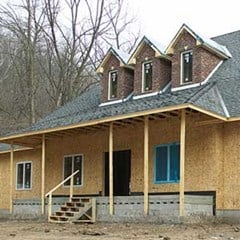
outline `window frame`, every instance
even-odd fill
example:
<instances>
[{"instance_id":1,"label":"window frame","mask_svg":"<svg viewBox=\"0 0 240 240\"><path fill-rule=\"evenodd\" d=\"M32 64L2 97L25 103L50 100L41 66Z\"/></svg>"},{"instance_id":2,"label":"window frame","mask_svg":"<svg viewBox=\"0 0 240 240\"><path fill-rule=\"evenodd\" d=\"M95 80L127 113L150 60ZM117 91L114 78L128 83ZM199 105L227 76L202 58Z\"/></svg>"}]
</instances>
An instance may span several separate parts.
<instances>
[{"instance_id":1,"label":"window frame","mask_svg":"<svg viewBox=\"0 0 240 240\"><path fill-rule=\"evenodd\" d=\"M108 76L108 100L113 100L118 98L118 82L119 76L118 78L119 74L119 71L117 70L111 70L113 71L109 71ZM111 88L112 90L111 83L111 76L113 73L117 73L117 93L115 97L111 97Z\"/></svg>"},{"instance_id":2,"label":"window frame","mask_svg":"<svg viewBox=\"0 0 240 240\"><path fill-rule=\"evenodd\" d=\"M70 157L72 158L72 162L74 161L74 157L79 156L81 156L82 160L82 165L81 163L82 167L81 165L82 169L81 178L81 184L79 185L72 185L75 187L83 187L83 182L84 176L83 178L84 170L84 155L82 154L71 154L67 155L64 155L63 158L63 170L62 177L63 181L65 180L64 175L65 169L64 165L65 167L65 159L66 157ZM69 188L70 187L70 183L69 185L65 185L65 182L62 186L65 188ZM72 166L72 172L73 174L74 167L73 163Z\"/></svg>"},{"instance_id":3,"label":"window frame","mask_svg":"<svg viewBox=\"0 0 240 240\"><path fill-rule=\"evenodd\" d=\"M152 91L153 89L153 87L150 88L152 89L145 90L145 65L151 63L152 72L152 76L151 83L152 81L151 85L153 85L153 61L152 60L148 61L142 62L142 89L141 87L142 93L147 93Z\"/></svg>"},{"instance_id":4,"label":"window frame","mask_svg":"<svg viewBox=\"0 0 240 240\"><path fill-rule=\"evenodd\" d=\"M20 161L22 162L17 162L16 165L16 185L15 190L20 191L28 191L32 190L32 179L33 173L32 175L33 171L33 165L32 161ZM30 184L30 188L25 188L24 184L25 180L25 165L30 163L31 165L31 171ZM18 188L18 166L23 164L24 168L23 169L23 186L22 188Z\"/></svg>"},{"instance_id":5,"label":"window frame","mask_svg":"<svg viewBox=\"0 0 240 240\"><path fill-rule=\"evenodd\" d=\"M180 81L181 85L184 85L193 83L193 50L191 50L193 49L181 52L181 58L180 56L181 60L181 61L180 65L181 64L180 68L181 74L180 72L181 78L180 76L181 82ZM192 57L192 77L191 81L185 82L183 78L184 78L183 76L184 72L184 68L183 63L184 63L183 58L184 54L185 54L187 53L191 53Z\"/></svg>"},{"instance_id":6,"label":"window frame","mask_svg":"<svg viewBox=\"0 0 240 240\"><path fill-rule=\"evenodd\" d=\"M154 147L154 184L176 184L180 182L180 172L179 175L179 179L177 180L170 180L170 174L171 170L170 165L171 158L170 157L170 147L175 145L180 147L180 143L178 142L171 142L171 143L156 145ZM160 180L160 181L156 179L157 171L156 151L158 147L167 147L167 180ZM179 155L179 172L180 170L180 153Z\"/></svg>"}]
</instances>

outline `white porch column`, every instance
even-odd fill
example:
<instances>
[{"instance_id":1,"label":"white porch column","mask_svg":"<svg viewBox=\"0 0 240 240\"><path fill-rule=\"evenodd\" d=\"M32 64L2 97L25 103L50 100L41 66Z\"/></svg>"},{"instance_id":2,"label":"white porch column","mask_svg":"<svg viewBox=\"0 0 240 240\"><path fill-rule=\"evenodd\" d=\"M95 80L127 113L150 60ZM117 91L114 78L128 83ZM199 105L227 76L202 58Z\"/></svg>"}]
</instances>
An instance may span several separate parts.
<instances>
[{"instance_id":1,"label":"white porch column","mask_svg":"<svg viewBox=\"0 0 240 240\"><path fill-rule=\"evenodd\" d=\"M113 190L113 122L111 122L109 126L109 211L110 215L113 215L114 211L114 207Z\"/></svg>"},{"instance_id":2,"label":"white porch column","mask_svg":"<svg viewBox=\"0 0 240 240\"><path fill-rule=\"evenodd\" d=\"M42 137L42 154L41 171L41 206L42 204L41 213L44 214L45 214L45 134L43 134Z\"/></svg>"},{"instance_id":3,"label":"white porch column","mask_svg":"<svg viewBox=\"0 0 240 240\"><path fill-rule=\"evenodd\" d=\"M179 198L179 213L180 217L184 216L184 188L185 190L184 183L185 163L185 143L186 125L186 118L185 109L182 110L181 111L181 119L180 138L180 188L179 193L180 191Z\"/></svg>"},{"instance_id":4,"label":"white porch column","mask_svg":"<svg viewBox=\"0 0 240 240\"><path fill-rule=\"evenodd\" d=\"M9 181L10 185L9 187L10 189L10 193L9 206L10 214L14 213L13 212L13 161L14 157L13 152L14 154L14 148L13 143L11 143L10 156L10 169L9 173L10 179L9 178L10 183Z\"/></svg>"},{"instance_id":5,"label":"white porch column","mask_svg":"<svg viewBox=\"0 0 240 240\"><path fill-rule=\"evenodd\" d=\"M144 119L144 214L147 215L149 211L149 204L148 187L148 183L149 179L148 172L149 152L149 120L148 116L145 116Z\"/></svg>"}]
</instances>

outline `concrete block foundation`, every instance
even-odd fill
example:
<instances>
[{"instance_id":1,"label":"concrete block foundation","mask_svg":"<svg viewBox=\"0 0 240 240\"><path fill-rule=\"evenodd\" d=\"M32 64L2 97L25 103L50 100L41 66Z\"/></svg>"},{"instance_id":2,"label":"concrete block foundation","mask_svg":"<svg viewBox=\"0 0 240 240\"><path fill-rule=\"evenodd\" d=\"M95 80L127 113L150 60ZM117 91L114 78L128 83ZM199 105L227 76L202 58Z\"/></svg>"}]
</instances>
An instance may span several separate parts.
<instances>
[{"instance_id":1,"label":"concrete block foundation","mask_svg":"<svg viewBox=\"0 0 240 240\"><path fill-rule=\"evenodd\" d=\"M149 215L144 215L144 203L143 196L121 196L114 197L114 215L109 214L109 197L96 197L96 213L97 221L102 222L137 222L179 222L179 195L175 195L153 195L149 196ZM45 210L45 215L41 215L41 203L40 199L15 199L13 202L13 213L12 217L24 219L29 218L46 218L48 213L48 204L46 201ZM205 196L185 195L185 213L186 217L203 216L213 216L213 196ZM53 202L52 211L54 212L58 211L61 205L68 201L68 197L53 197ZM10 214L2 211L2 214L6 216Z\"/></svg>"}]
</instances>

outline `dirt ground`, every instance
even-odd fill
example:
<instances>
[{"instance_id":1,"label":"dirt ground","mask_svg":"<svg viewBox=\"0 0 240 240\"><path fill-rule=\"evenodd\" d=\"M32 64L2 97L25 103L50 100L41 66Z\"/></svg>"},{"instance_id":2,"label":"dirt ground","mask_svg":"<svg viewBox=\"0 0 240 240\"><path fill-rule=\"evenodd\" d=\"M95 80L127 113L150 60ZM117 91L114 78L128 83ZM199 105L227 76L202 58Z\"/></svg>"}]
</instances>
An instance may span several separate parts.
<instances>
[{"instance_id":1,"label":"dirt ground","mask_svg":"<svg viewBox=\"0 0 240 240\"><path fill-rule=\"evenodd\" d=\"M205 224L145 224L136 223L132 224L124 223L126 224L108 223L82 224L57 224L33 221L8 221L0 220L0 240L11 240L15 239L22 240L51 240L61 240L65 239L72 240L82 239L97 240L107 239L112 240L128 239L149 240L178 240L207 239L212 240L217 239L221 240L225 239L230 240L240 239L240 225L221 224L217 223Z\"/></svg>"}]
</instances>

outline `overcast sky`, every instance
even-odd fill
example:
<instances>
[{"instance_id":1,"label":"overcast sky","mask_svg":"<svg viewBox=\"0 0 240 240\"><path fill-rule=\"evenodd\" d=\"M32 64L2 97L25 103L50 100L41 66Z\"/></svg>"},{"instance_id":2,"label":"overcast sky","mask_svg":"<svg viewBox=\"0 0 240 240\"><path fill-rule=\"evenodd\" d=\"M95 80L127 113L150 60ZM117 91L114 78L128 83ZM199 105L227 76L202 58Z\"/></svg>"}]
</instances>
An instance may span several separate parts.
<instances>
[{"instance_id":1,"label":"overcast sky","mask_svg":"<svg viewBox=\"0 0 240 240\"><path fill-rule=\"evenodd\" d=\"M240 30L240 0L124 0L129 6L128 11L133 14L138 18L142 34L160 43L165 46L167 46L183 23L185 23L195 31L203 36L212 37L238 30ZM17 3L22 1L20 0L0 0L1 4L8 2L13 2ZM63 2L66 0L61 0L59 1Z\"/></svg>"},{"instance_id":2,"label":"overcast sky","mask_svg":"<svg viewBox=\"0 0 240 240\"><path fill-rule=\"evenodd\" d=\"M219 35L238 30L240 30L240 0L128 0L130 7L140 20L141 28L142 33L148 37L156 40L166 46L167 46L183 23L186 23L191 28L202 35L207 37L211 37Z\"/></svg>"}]
</instances>

